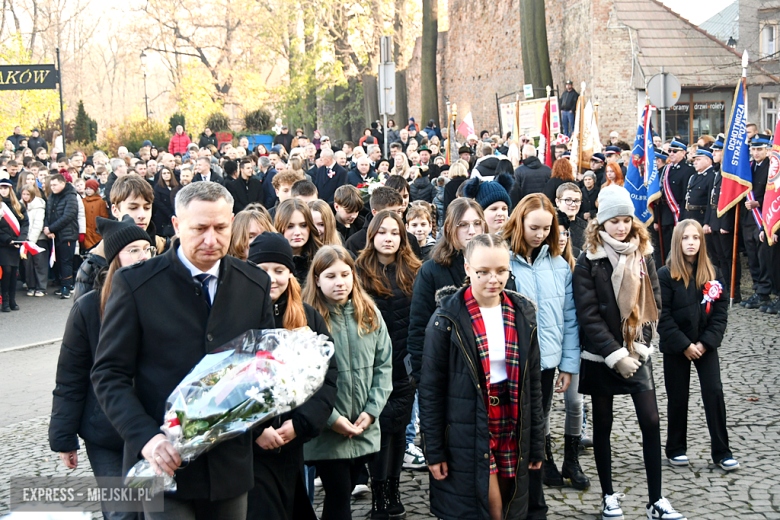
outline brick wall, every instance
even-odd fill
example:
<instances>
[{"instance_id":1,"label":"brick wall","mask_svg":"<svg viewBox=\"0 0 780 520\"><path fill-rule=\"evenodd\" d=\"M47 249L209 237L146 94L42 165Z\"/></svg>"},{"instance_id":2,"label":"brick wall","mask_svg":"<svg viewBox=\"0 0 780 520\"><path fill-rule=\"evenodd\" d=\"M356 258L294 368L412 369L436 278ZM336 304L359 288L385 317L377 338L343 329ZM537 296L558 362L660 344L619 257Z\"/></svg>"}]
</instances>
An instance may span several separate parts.
<instances>
[{"instance_id":1,"label":"brick wall","mask_svg":"<svg viewBox=\"0 0 780 520\"><path fill-rule=\"evenodd\" d=\"M627 29L615 18L612 0L547 0L545 4L547 20L548 40L554 87L562 91L565 81L571 79L579 92L582 80L587 84L586 96L599 103L600 131L604 142L611 130L616 130L630 143L636 130L637 112L637 85L645 84L637 65L632 72L631 40ZM493 132L499 129L495 96L521 90L524 83L521 56L519 0L498 0L490 4L480 0L451 0L449 4L449 30L439 35L438 63L440 111L443 120L445 116L445 98L458 105L458 124L468 111L472 112L476 131L486 129ZM418 38L407 72L407 81L410 114L416 118L420 116L419 74L420 42Z\"/></svg>"}]
</instances>

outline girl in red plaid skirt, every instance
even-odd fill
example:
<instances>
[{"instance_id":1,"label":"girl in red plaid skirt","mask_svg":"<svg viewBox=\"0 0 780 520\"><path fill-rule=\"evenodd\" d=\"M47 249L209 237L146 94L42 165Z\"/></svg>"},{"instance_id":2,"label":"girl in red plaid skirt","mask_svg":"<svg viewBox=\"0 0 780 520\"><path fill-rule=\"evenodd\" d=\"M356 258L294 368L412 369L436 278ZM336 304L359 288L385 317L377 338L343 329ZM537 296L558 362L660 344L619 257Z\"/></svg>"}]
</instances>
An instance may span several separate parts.
<instances>
[{"instance_id":1,"label":"girl in red plaid skirt","mask_svg":"<svg viewBox=\"0 0 780 520\"><path fill-rule=\"evenodd\" d=\"M508 245L498 235L476 235L467 245L464 256L469 285L458 290L451 288L440 291L437 300L445 291L451 294L441 299L426 331L420 391L420 409L422 440L433 479L431 483L431 512L440 518L483 518L488 515L494 520L526 518L529 492L529 470L541 468L544 441L539 350L536 333L535 307L528 299L504 288L510 275Z\"/></svg>"}]
</instances>

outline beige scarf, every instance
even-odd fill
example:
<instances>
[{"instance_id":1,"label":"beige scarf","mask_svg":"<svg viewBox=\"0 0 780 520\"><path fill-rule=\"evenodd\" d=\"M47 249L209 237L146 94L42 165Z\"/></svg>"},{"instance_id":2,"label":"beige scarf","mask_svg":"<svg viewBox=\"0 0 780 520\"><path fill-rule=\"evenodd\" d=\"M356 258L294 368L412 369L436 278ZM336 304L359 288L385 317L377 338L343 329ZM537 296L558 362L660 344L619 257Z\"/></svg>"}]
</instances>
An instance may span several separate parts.
<instances>
[{"instance_id":1,"label":"beige scarf","mask_svg":"<svg viewBox=\"0 0 780 520\"><path fill-rule=\"evenodd\" d=\"M639 250L639 239L636 237L626 242L621 242L614 239L605 231L599 232L607 256L613 268L611 281L620 312L624 340L629 352L633 352L633 342L644 343L643 330L644 325L650 325L655 333L659 317L651 282L643 257Z\"/></svg>"}]
</instances>

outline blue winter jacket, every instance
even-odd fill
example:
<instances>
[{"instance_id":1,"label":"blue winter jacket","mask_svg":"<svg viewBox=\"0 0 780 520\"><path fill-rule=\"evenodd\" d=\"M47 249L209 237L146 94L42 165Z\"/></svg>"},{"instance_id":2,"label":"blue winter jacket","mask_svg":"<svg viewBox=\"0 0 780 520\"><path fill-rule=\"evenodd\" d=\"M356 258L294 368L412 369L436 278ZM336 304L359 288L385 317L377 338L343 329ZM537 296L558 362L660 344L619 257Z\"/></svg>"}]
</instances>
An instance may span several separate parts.
<instances>
[{"instance_id":1,"label":"blue winter jacket","mask_svg":"<svg viewBox=\"0 0 780 520\"><path fill-rule=\"evenodd\" d=\"M510 267L515 278L516 290L536 303L537 307L537 332L541 355L541 369L545 370L557 367L560 371L575 374L579 373L580 361L580 352L579 335L572 284L572 272L568 264L562 256L550 257L548 249L548 244L544 244L533 264L529 265L526 259L512 253Z\"/></svg>"}]
</instances>

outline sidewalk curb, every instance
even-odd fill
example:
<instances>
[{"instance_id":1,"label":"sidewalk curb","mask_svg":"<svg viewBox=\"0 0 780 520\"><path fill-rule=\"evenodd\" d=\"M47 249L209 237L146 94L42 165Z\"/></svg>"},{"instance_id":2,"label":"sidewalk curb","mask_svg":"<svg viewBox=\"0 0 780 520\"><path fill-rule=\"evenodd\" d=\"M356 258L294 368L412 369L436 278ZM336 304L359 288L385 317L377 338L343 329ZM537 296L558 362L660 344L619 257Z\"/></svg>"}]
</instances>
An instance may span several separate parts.
<instances>
[{"instance_id":1,"label":"sidewalk curb","mask_svg":"<svg viewBox=\"0 0 780 520\"><path fill-rule=\"evenodd\" d=\"M58 343L62 341L62 337L58 338L55 338L44 341L34 343L20 346L12 347L4 349L0 349L0 354L7 352L22 350L38 347L54 343Z\"/></svg>"}]
</instances>

